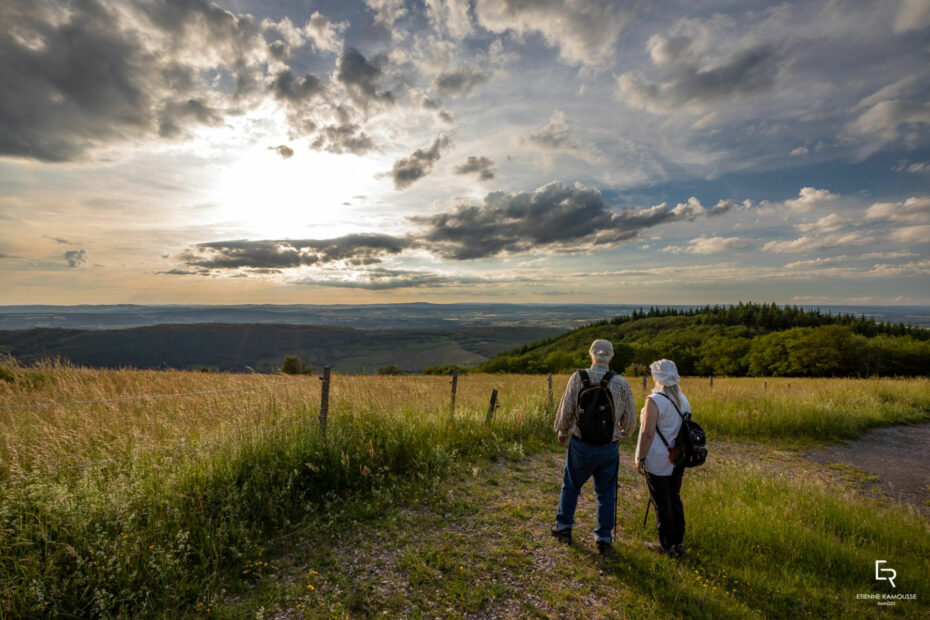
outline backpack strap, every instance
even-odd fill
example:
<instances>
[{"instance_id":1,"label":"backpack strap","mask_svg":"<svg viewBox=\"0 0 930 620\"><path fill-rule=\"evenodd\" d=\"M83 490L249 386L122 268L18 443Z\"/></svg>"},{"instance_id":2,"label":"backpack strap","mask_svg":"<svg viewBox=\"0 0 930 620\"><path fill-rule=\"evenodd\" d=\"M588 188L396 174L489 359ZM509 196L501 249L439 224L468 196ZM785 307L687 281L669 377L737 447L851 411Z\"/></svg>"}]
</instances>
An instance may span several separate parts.
<instances>
[{"instance_id":1,"label":"backpack strap","mask_svg":"<svg viewBox=\"0 0 930 620\"><path fill-rule=\"evenodd\" d=\"M664 396L672 405L684 422L685 419L678 408L672 399L662 392L655 392L649 395L650 396L657 394ZM671 448L669 443L664 436L659 428L657 418L656 423L656 432L667 448Z\"/></svg>"},{"instance_id":2,"label":"backpack strap","mask_svg":"<svg viewBox=\"0 0 930 620\"><path fill-rule=\"evenodd\" d=\"M591 386L590 379L586 370L580 369L582 370L578 370L579 376L581 379L584 387L587 388Z\"/></svg>"},{"instance_id":3,"label":"backpack strap","mask_svg":"<svg viewBox=\"0 0 930 620\"><path fill-rule=\"evenodd\" d=\"M601 381L600 384L603 387L608 387L611 380L615 375L613 371L606 372Z\"/></svg>"}]
</instances>

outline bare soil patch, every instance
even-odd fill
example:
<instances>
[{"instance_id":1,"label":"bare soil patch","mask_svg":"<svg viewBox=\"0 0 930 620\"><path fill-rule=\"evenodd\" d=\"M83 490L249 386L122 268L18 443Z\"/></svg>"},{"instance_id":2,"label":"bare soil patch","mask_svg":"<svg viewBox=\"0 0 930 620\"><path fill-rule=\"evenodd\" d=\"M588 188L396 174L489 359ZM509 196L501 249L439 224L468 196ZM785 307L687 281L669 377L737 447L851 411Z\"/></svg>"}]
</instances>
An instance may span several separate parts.
<instances>
[{"instance_id":1,"label":"bare soil patch","mask_svg":"<svg viewBox=\"0 0 930 620\"><path fill-rule=\"evenodd\" d=\"M924 515L930 515L930 470L927 466L927 457L930 453L930 424L910 426L895 426L875 429L860 439L813 450L806 457L815 462L825 464L840 464L856 468L877 478L877 485L885 494L898 500L918 507Z\"/></svg>"}]
</instances>

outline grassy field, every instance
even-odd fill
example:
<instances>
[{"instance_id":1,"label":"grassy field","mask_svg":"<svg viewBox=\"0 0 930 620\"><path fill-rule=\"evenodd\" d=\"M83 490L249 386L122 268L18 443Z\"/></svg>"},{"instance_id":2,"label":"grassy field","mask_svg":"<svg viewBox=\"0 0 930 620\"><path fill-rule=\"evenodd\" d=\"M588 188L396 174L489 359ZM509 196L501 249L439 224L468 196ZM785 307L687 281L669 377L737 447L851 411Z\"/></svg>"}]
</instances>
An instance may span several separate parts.
<instances>
[{"instance_id":1,"label":"grassy field","mask_svg":"<svg viewBox=\"0 0 930 620\"><path fill-rule=\"evenodd\" d=\"M558 492L559 468L539 465L554 457L545 376L461 376L455 418L449 418L449 377L334 377L328 436L318 432L319 381L315 378L155 371L98 371L58 366L0 366L0 597L0 616L110 616L218 613L232 617L290 604L292 591L269 571L282 565L293 540L330 533L312 548L338 557L352 531L365 532L413 505L444 506L480 527L548 520ZM928 613L930 587L914 577L930 574L928 521L904 506L867 500L851 488L826 484L837 476L795 475L789 466L768 467L766 459L728 456L695 473L685 490L695 559L669 566L644 557L635 537L618 546L618 556L605 567L578 551L553 550L546 539L502 540L494 560L469 555L481 545L430 541L443 528L396 524L390 567L406 585L388 600L376 592L349 591L338 579L351 579L351 570L328 576L337 584L317 607L299 603L311 615L369 616L377 606L408 616L433 615L424 601L441 600L458 613L493 614L495 599L466 593L466 565L487 566L489 593L519 592L526 553L567 553L553 577L569 580L549 585L557 594L540 606L544 614L585 615L586 603L570 587L579 574L606 572L623 592L605 599L636 615L769 616ZM726 440L737 446L726 454L758 453L789 454L777 463L799 459L790 449L860 435L871 426L930 421L930 383L926 380L805 380L717 379L712 390L705 379L686 379L683 386L712 441ZM874 559L888 559L902 577L900 592L917 592L919 600L884 609L855 600L856 593L882 591L867 575ZM515 489L479 484L485 471L504 462L506 471L545 471L514 481ZM518 503L486 513L477 498L495 491ZM489 392L499 388L501 404L489 426L485 422ZM713 580L710 591L683 576L691 569ZM126 399L35 408L22 404ZM515 595L518 614L529 615L528 600ZM568 378L555 377L556 399ZM642 401L641 383L633 382L639 406ZM246 595L256 583L265 595ZM743 586L726 589L730 576Z\"/></svg>"}]
</instances>

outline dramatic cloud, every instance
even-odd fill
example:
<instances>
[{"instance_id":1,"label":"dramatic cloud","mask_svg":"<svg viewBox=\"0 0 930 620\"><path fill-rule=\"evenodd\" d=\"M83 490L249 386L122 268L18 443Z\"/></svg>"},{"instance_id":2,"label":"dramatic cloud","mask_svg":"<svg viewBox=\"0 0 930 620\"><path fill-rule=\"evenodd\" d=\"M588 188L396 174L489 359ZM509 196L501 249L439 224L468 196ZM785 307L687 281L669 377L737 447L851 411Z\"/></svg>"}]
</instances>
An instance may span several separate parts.
<instances>
[{"instance_id":1,"label":"dramatic cloud","mask_svg":"<svg viewBox=\"0 0 930 620\"><path fill-rule=\"evenodd\" d=\"M874 203L866 212L866 218L871 219L881 219L901 222L918 223L930 223L930 197L912 197L902 202Z\"/></svg>"},{"instance_id":2,"label":"dramatic cloud","mask_svg":"<svg viewBox=\"0 0 930 620\"><path fill-rule=\"evenodd\" d=\"M166 138L179 137L186 137L184 128L194 121L199 125L216 126L221 125L223 121L222 114L199 99L191 99L182 102L168 101L159 115L159 135Z\"/></svg>"},{"instance_id":3,"label":"dramatic cloud","mask_svg":"<svg viewBox=\"0 0 930 620\"><path fill-rule=\"evenodd\" d=\"M787 200L783 203L790 209L797 212L807 212L825 204L836 200L839 196L832 193L825 189L818 189L811 187L805 187L800 190L798 198Z\"/></svg>"},{"instance_id":4,"label":"dramatic cloud","mask_svg":"<svg viewBox=\"0 0 930 620\"><path fill-rule=\"evenodd\" d=\"M0 7L0 20L6 26L0 40L0 71L5 85L0 93L0 154L54 161L77 159L96 146L159 135L169 137L184 136L186 126L221 123L221 114L203 94L207 91L205 72L216 67L256 67L269 53L256 23L247 16L240 17L200 0L182 3L158 0L148 3L113 3L100 0L86 0L65 7L47 3L5 2Z\"/></svg>"},{"instance_id":5,"label":"dramatic cloud","mask_svg":"<svg viewBox=\"0 0 930 620\"><path fill-rule=\"evenodd\" d=\"M69 267L76 268L87 263L87 254L85 250L81 249L79 250L75 250L67 251L63 254L63 258L67 261Z\"/></svg>"},{"instance_id":6,"label":"dramatic cloud","mask_svg":"<svg viewBox=\"0 0 930 620\"><path fill-rule=\"evenodd\" d=\"M351 123L346 123L339 125L329 125L321 128L315 139L311 143L311 148L337 154L350 153L358 155L362 155L374 149L375 145L370 137L360 129L358 125Z\"/></svg>"},{"instance_id":7,"label":"dramatic cloud","mask_svg":"<svg viewBox=\"0 0 930 620\"><path fill-rule=\"evenodd\" d=\"M339 262L348 265L365 265L378 263L386 255L398 254L412 245L408 239L378 234L355 234L331 239L281 240L239 240L202 243L187 249L179 256L188 267L198 267L210 269L282 269L313 265L321 265Z\"/></svg>"},{"instance_id":8,"label":"dramatic cloud","mask_svg":"<svg viewBox=\"0 0 930 620\"><path fill-rule=\"evenodd\" d=\"M336 77L348 90L351 95L362 105L366 107L373 102L392 104L394 100L392 93L388 91L379 90L378 83L382 75L380 61L371 62L357 50L352 47L343 52L339 59Z\"/></svg>"},{"instance_id":9,"label":"dramatic cloud","mask_svg":"<svg viewBox=\"0 0 930 620\"><path fill-rule=\"evenodd\" d=\"M617 78L617 98L628 105L654 113L673 113L685 108L695 112L703 112L709 103L767 91L773 87L781 64L781 56L769 46L756 45L739 50L721 58L714 54L696 37L680 36L669 38L653 34L647 45L652 62L664 76L664 80L649 81L632 72L624 73Z\"/></svg>"},{"instance_id":10,"label":"dramatic cloud","mask_svg":"<svg viewBox=\"0 0 930 620\"><path fill-rule=\"evenodd\" d=\"M301 105L324 91L324 87L320 79L310 73L296 78L290 70L283 70L276 75L271 85L271 91L277 99L293 105Z\"/></svg>"},{"instance_id":11,"label":"dramatic cloud","mask_svg":"<svg viewBox=\"0 0 930 620\"><path fill-rule=\"evenodd\" d=\"M462 175L474 173L478 175L479 180L486 181L493 179L495 177L494 162L485 156L469 156L463 164L454 167L454 173Z\"/></svg>"},{"instance_id":12,"label":"dramatic cloud","mask_svg":"<svg viewBox=\"0 0 930 620\"><path fill-rule=\"evenodd\" d=\"M597 67L611 65L614 58L614 46L622 29L632 17L631 11L625 10L615 0L549 0L542 2L534 2L523 0L476 0L474 10L478 23L483 27L493 32L512 31L519 35L536 31L540 33L549 45L559 48L561 58L570 64L582 63Z\"/></svg>"},{"instance_id":13,"label":"dramatic cloud","mask_svg":"<svg viewBox=\"0 0 930 620\"><path fill-rule=\"evenodd\" d=\"M294 151L286 145L280 145L276 147L268 147L269 150L273 150L280 156L284 159L290 159L294 155Z\"/></svg>"},{"instance_id":14,"label":"dramatic cloud","mask_svg":"<svg viewBox=\"0 0 930 620\"><path fill-rule=\"evenodd\" d=\"M488 74L474 67L459 67L454 69L442 72L436 79L434 84L437 90L442 94L454 97L459 97L467 95L477 86L487 81L490 78Z\"/></svg>"},{"instance_id":15,"label":"dramatic cloud","mask_svg":"<svg viewBox=\"0 0 930 620\"><path fill-rule=\"evenodd\" d=\"M431 147L427 149L420 148L414 151L410 156L395 161L391 172L387 174L393 178L395 187L399 190L407 187L417 180L429 174L436 162L440 159L442 151L451 145L451 140L444 135L435 140Z\"/></svg>"},{"instance_id":16,"label":"dramatic cloud","mask_svg":"<svg viewBox=\"0 0 930 620\"><path fill-rule=\"evenodd\" d=\"M488 194L482 206L460 206L448 212L427 216L417 216L409 218L423 229L414 237L432 252L446 258L463 260L534 251L578 251L597 246L609 247L634 237L638 230L667 222L694 217L699 212L689 203L670 208L663 204L647 209L627 209L618 214L605 203L599 190L578 185L565 186L557 181L533 191L511 194L496 192Z\"/></svg>"}]
</instances>

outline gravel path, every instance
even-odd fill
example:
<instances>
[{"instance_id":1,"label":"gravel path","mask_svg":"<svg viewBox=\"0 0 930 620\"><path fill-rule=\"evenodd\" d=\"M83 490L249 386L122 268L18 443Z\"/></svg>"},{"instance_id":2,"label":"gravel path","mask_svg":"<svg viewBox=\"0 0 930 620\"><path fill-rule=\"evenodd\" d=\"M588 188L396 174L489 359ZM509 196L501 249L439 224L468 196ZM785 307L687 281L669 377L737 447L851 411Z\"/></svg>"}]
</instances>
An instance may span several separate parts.
<instances>
[{"instance_id":1,"label":"gravel path","mask_svg":"<svg viewBox=\"0 0 930 620\"><path fill-rule=\"evenodd\" d=\"M827 464L838 463L852 466L877 477L881 488L887 495L918 507L925 515L930 515L930 468L927 464L927 458L930 454L930 423L916 426L895 426L875 429L860 439L833 446L819 448L808 453L807 457L815 462Z\"/></svg>"}]
</instances>

